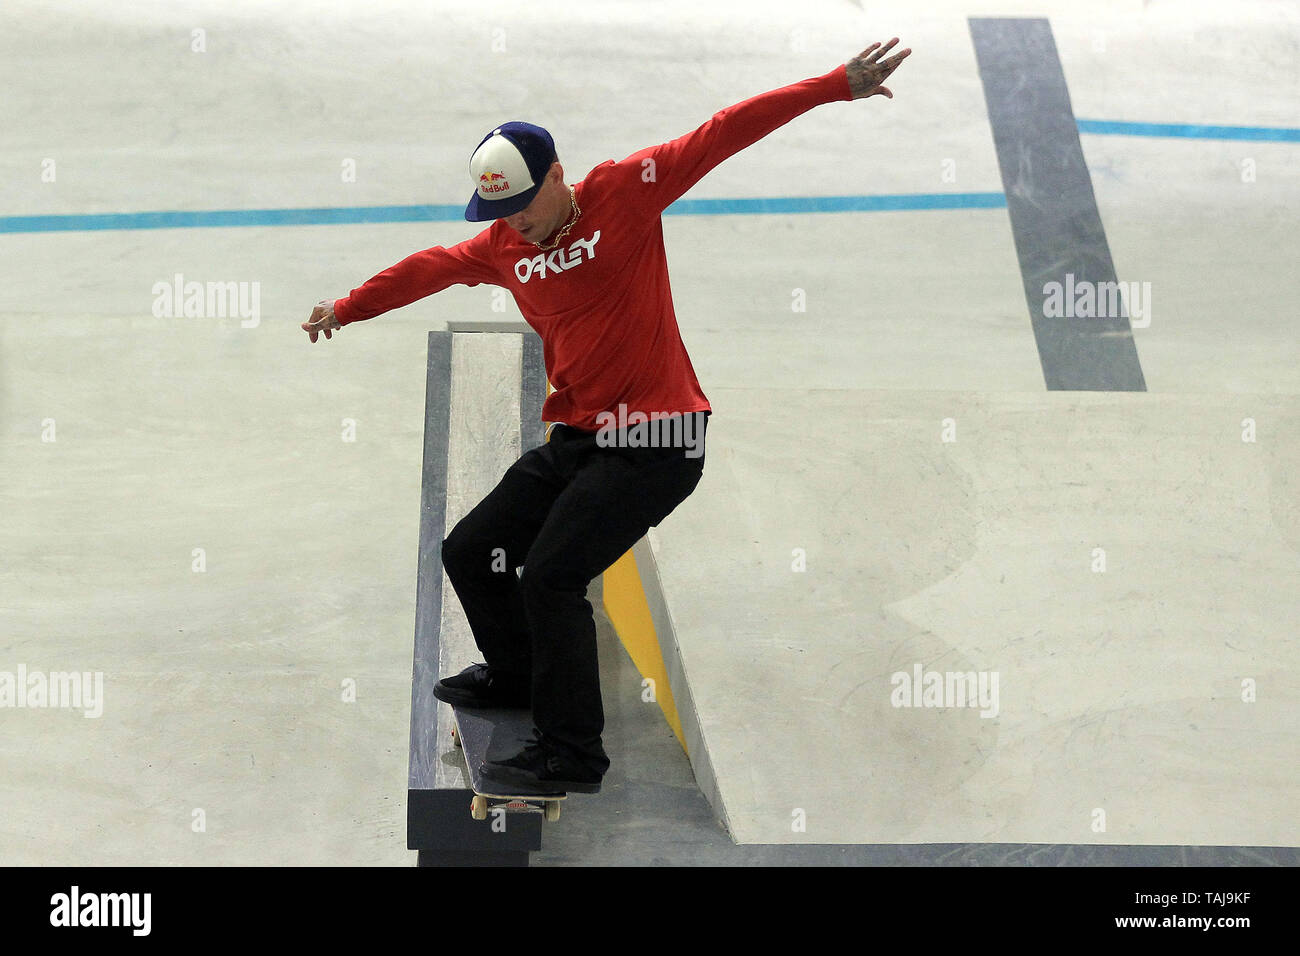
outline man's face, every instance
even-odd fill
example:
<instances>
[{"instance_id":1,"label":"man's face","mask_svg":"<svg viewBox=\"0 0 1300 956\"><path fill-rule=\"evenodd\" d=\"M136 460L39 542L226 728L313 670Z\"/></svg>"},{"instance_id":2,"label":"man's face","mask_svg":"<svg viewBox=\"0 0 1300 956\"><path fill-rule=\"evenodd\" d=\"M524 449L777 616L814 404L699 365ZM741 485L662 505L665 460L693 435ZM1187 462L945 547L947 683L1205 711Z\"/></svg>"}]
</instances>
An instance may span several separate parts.
<instances>
[{"instance_id":1,"label":"man's face","mask_svg":"<svg viewBox=\"0 0 1300 956\"><path fill-rule=\"evenodd\" d=\"M504 219L507 225L518 232L526 241L540 241L537 232L539 228L540 211L538 207L544 197L544 190L541 190L534 198L527 208Z\"/></svg>"},{"instance_id":2,"label":"man's face","mask_svg":"<svg viewBox=\"0 0 1300 956\"><path fill-rule=\"evenodd\" d=\"M503 218L508 226L520 233L522 238L531 242L540 242L562 225L568 210L568 190L562 187L562 168L556 163L551 166L541 188L524 210ZM561 207L557 202L557 192L562 192L565 203Z\"/></svg>"}]
</instances>

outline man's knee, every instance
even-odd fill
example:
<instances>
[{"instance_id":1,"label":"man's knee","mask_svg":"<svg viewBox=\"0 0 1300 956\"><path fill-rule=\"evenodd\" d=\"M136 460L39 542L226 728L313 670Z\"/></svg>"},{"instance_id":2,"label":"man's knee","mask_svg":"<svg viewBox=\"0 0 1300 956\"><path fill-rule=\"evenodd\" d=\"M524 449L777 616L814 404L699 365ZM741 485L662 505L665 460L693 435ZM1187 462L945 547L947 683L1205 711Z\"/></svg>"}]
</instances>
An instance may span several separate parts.
<instances>
[{"instance_id":1,"label":"man's knee","mask_svg":"<svg viewBox=\"0 0 1300 956\"><path fill-rule=\"evenodd\" d=\"M471 571L477 562L476 554L478 550L461 525L457 525L442 542L441 550L442 564L450 577L462 576Z\"/></svg>"},{"instance_id":2,"label":"man's knee","mask_svg":"<svg viewBox=\"0 0 1300 956\"><path fill-rule=\"evenodd\" d=\"M468 532L463 526L458 524L443 541L441 546L442 564L449 577L455 580L513 572L520 562L513 555L508 553L503 543L483 539Z\"/></svg>"},{"instance_id":3,"label":"man's knee","mask_svg":"<svg viewBox=\"0 0 1300 956\"><path fill-rule=\"evenodd\" d=\"M558 561L543 561L535 559L531 562L526 562L520 575L520 587L526 604L537 605L546 605L576 594L584 597L594 575L588 577L586 572L570 567Z\"/></svg>"}]
</instances>

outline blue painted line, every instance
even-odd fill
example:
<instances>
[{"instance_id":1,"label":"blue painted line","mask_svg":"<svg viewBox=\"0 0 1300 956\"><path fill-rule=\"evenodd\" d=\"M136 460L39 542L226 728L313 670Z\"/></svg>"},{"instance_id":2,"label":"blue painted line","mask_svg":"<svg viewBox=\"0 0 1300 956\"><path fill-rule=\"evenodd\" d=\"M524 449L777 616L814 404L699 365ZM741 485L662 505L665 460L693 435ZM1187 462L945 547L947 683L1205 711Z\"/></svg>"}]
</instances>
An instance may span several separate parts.
<instances>
[{"instance_id":1,"label":"blue painted line","mask_svg":"<svg viewBox=\"0 0 1300 956\"><path fill-rule=\"evenodd\" d=\"M411 205L400 206L152 212L130 213L0 217L0 233L18 233L191 228L212 228L443 221L463 221L463 205ZM822 197L792 197L769 199L720 199L680 200L665 210L665 214L686 215L753 214L987 208L1006 208L1005 196L1001 192Z\"/></svg>"},{"instance_id":2,"label":"blue painted line","mask_svg":"<svg viewBox=\"0 0 1300 956\"><path fill-rule=\"evenodd\" d=\"M463 218L464 206L398 206L155 212L98 214L0 217L1 233L234 227L443 221Z\"/></svg>"},{"instance_id":3,"label":"blue painted line","mask_svg":"<svg viewBox=\"0 0 1300 956\"><path fill-rule=\"evenodd\" d=\"M1128 135L1132 136L1287 142L1300 142L1300 129L1286 128L1147 123L1076 119L1078 132L1105 135Z\"/></svg>"},{"instance_id":4,"label":"blue painted line","mask_svg":"<svg viewBox=\"0 0 1300 956\"><path fill-rule=\"evenodd\" d=\"M787 197L767 199L680 199L665 210L665 214L693 215L796 213L993 208L1006 208L1006 197L1000 192L981 193L906 194L894 195L819 197Z\"/></svg>"}]
</instances>

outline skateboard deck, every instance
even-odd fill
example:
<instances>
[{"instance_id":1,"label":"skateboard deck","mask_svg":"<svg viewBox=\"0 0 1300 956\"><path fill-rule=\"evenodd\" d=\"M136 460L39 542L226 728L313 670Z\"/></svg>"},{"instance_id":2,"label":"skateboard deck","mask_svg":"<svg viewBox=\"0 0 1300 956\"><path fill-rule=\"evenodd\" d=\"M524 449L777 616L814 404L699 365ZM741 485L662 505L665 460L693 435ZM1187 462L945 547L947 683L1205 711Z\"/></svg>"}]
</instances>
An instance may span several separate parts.
<instances>
[{"instance_id":1,"label":"skateboard deck","mask_svg":"<svg viewBox=\"0 0 1300 956\"><path fill-rule=\"evenodd\" d=\"M565 792L503 792L499 785L485 781L480 768L485 761L507 758L519 752L533 736L533 720L531 711L526 709L477 708L451 705L453 714L452 738L462 748L473 793L470 815L477 820L485 820L491 807L499 806L508 811L542 812L548 822L558 820L562 801L568 797Z\"/></svg>"}]
</instances>

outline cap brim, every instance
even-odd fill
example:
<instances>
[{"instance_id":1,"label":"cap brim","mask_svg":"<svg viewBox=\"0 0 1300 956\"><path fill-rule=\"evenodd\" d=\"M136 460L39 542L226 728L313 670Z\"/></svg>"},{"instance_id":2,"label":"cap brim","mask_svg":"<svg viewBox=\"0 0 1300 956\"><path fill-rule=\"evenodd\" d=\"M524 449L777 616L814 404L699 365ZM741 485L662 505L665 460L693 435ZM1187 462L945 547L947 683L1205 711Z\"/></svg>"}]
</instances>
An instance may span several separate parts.
<instances>
[{"instance_id":1,"label":"cap brim","mask_svg":"<svg viewBox=\"0 0 1300 956\"><path fill-rule=\"evenodd\" d=\"M470 221L487 221L510 216L525 209L532 201L541 187L537 185L515 196L496 200L486 200L480 197L477 191L473 194L465 210L465 220Z\"/></svg>"}]
</instances>

